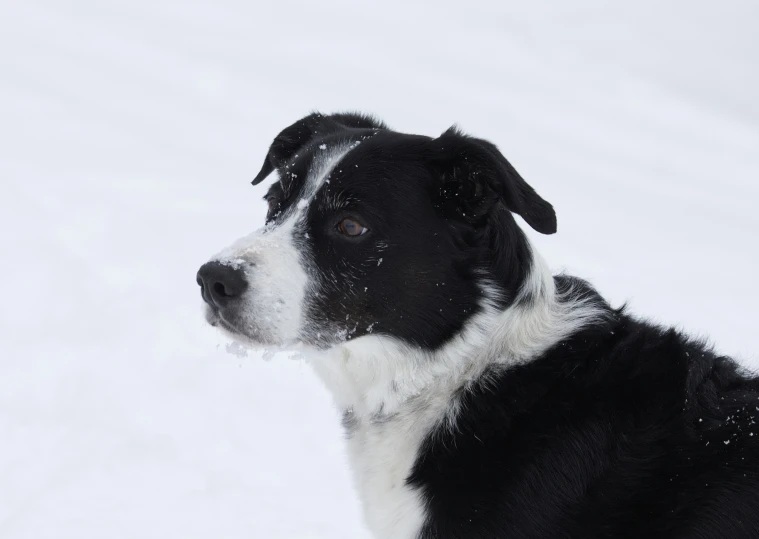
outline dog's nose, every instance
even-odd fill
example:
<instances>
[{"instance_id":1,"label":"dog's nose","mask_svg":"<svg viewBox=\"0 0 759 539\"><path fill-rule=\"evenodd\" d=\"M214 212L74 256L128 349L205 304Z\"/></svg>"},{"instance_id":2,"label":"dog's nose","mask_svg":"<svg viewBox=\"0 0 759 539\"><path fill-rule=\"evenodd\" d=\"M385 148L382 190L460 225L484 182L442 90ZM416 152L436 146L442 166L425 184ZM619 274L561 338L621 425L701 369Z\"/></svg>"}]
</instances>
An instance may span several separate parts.
<instances>
[{"instance_id":1,"label":"dog's nose","mask_svg":"<svg viewBox=\"0 0 759 539\"><path fill-rule=\"evenodd\" d=\"M199 269L196 279L201 288L201 294L204 301L210 305L217 308L223 307L232 299L241 295L247 288L248 284L242 271L229 265L225 265L219 262L213 261L205 264Z\"/></svg>"}]
</instances>

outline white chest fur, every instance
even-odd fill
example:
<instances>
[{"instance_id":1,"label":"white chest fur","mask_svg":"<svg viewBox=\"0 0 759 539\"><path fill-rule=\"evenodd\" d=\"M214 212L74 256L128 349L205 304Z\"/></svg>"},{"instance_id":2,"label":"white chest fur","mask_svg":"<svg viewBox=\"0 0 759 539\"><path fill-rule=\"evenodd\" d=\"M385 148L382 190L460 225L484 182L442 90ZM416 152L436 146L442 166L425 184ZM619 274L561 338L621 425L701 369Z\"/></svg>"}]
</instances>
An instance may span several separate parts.
<instances>
[{"instance_id":1,"label":"white chest fur","mask_svg":"<svg viewBox=\"0 0 759 539\"><path fill-rule=\"evenodd\" d=\"M397 414L393 417L376 419L348 417L346 422L349 426L348 453L356 487L362 501L367 524L377 539L416 539L424 521L424 508L420 495L406 484L417 456L419 448L429 428L421 417L410 414Z\"/></svg>"},{"instance_id":2,"label":"white chest fur","mask_svg":"<svg viewBox=\"0 0 759 539\"><path fill-rule=\"evenodd\" d=\"M429 432L442 422L452 420L455 416L457 399L451 398L462 383L461 370L435 361L418 350L411 350L402 343L386 337L368 336L335 349L331 354L318 354L312 357L312 365L334 397L339 410L351 410L344 418L349 459L357 492L361 500L367 525L376 539L416 539L425 521L425 509L421 494L407 485L407 480L419 455L420 448Z\"/></svg>"}]
</instances>

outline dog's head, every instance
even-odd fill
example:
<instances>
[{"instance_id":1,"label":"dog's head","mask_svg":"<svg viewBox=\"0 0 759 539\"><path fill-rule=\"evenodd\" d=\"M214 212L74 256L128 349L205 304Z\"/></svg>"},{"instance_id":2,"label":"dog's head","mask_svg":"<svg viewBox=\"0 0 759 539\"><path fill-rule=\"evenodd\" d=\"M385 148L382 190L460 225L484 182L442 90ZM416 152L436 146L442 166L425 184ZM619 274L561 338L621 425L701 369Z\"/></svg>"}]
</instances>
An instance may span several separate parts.
<instances>
[{"instance_id":1,"label":"dog's head","mask_svg":"<svg viewBox=\"0 0 759 539\"><path fill-rule=\"evenodd\" d=\"M276 177L265 198L270 206L264 227L240 240L202 266L197 275L210 323L224 328L238 338L264 344L304 344L323 348L372 333L393 337L415 346L434 350L453 335L481 308L484 299L504 307L514 301L533 260L525 238L511 215L518 214L534 229L547 235L556 231L555 211L520 176L494 145L450 129L437 138L396 133L372 118L356 114L310 115L284 129L274 140L254 185L276 171Z\"/></svg>"}]
</instances>

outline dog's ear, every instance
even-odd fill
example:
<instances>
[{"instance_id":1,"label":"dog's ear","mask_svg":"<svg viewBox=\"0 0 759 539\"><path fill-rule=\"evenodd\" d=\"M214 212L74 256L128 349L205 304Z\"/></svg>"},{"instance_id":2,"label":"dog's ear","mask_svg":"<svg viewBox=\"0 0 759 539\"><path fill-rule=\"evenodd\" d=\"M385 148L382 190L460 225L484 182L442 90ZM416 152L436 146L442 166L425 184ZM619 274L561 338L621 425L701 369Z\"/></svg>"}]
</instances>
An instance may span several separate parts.
<instances>
[{"instance_id":1,"label":"dog's ear","mask_svg":"<svg viewBox=\"0 0 759 539\"><path fill-rule=\"evenodd\" d=\"M287 127L277 135L270 146L269 150L262 166L259 172L253 180L252 184L257 185L273 171L281 166L286 162L302 147L312 138L318 129L318 125L323 121L324 116L318 113L312 113Z\"/></svg>"},{"instance_id":2,"label":"dog's ear","mask_svg":"<svg viewBox=\"0 0 759 539\"><path fill-rule=\"evenodd\" d=\"M453 127L429 143L430 147L428 163L432 168L436 177L437 205L446 217L462 219L474 225L484 222L489 214L500 201L512 212L518 214L535 230L544 234L554 234L557 229L556 215L551 204L544 200L524 180L493 143L465 135Z\"/></svg>"},{"instance_id":3,"label":"dog's ear","mask_svg":"<svg viewBox=\"0 0 759 539\"><path fill-rule=\"evenodd\" d=\"M386 129L386 125L370 116L357 113L339 113L328 116L315 112L297 121L280 132L275 138L270 147L261 169L251 183L257 185L272 172L286 163L304 146L317 135L323 135L345 128L367 129L365 128Z\"/></svg>"}]
</instances>

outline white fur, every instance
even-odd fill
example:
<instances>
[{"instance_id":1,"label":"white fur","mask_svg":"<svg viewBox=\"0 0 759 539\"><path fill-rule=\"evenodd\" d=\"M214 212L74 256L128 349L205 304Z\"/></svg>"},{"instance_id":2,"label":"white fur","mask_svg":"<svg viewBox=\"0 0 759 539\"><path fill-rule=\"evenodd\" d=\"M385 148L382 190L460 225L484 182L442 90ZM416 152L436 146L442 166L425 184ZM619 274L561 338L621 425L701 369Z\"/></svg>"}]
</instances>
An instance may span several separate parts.
<instances>
[{"instance_id":1,"label":"white fur","mask_svg":"<svg viewBox=\"0 0 759 539\"><path fill-rule=\"evenodd\" d=\"M300 201L292 206L283 220L275 226L266 226L237 241L212 259L243 270L250 287L242 299L245 309L237 314L239 318L234 325L230 320L224 321L239 333L266 343L291 344L296 342L306 323L303 314L306 300L313 292L314 285L304 266L304 254L296 244L294 233L315 194L337 164L354 146L345 144L331 148L325 147L313 160Z\"/></svg>"},{"instance_id":2,"label":"white fur","mask_svg":"<svg viewBox=\"0 0 759 539\"><path fill-rule=\"evenodd\" d=\"M481 376L488 367L498 364L506 368L533 359L581 328L603 317L604 313L592 304L582 300L562 298L557 295L552 275L541 258L534 254L532 270L513 307L501 311L495 307L495 287L485 286L484 297L490 298L463 330L441 349L433 352L417 349L390 337L375 335L361 337L310 358L312 365L333 395L338 407L351 413L351 427L348 440L349 457L369 527L378 539L415 539L424 521L424 509L419 495L405 484L424 438L434 426L444 422L448 428L454 429L457 416L462 413L456 393ZM520 305L519 299L528 294L535 300Z\"/></svg>"},{"instance_id":3,"label":"white fur","mask_svg":"<svg viewBox=\"0 0 759 539\"><path fill-rule=\"evenodd\" d=\"M289 343L296 340L301 326L303 302L308 285L308 277L300 261L300 254L294 242L293 233L297 217L293 216L279 226L261 230L238 242L215 259L221 262L242 268L245 273L249 286L242 303L246 308L237 314L241 318L236 321L236 329L242 333L258 337L265 342Z\"/></svg>"}]
</instances>

